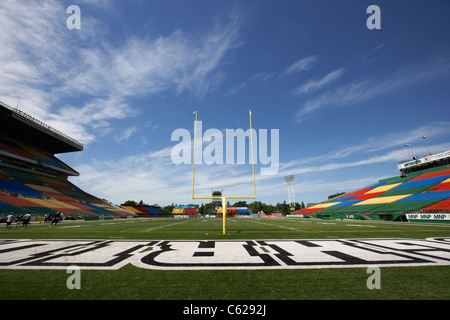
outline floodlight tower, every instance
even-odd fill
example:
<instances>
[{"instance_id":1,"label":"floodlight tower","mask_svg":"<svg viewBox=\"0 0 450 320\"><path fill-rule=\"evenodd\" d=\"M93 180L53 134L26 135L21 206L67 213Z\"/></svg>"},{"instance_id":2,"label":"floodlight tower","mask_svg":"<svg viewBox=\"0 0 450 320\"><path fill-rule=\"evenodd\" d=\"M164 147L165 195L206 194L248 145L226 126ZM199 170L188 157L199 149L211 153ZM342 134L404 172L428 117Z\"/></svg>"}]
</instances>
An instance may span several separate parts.
<instances>
[{"instance_id":1,"label":"floodlight tower","mask_svg":"<svg viewBox=\"0 0 450 320\"><path fill-rule=\"evenodd\" d=\"M288 187L289 204L291 208L295 206L295 187L294 189L295 180L294 175L289 175L291 176L285 176L285 181Z\"/></svg>"}]
</instances>

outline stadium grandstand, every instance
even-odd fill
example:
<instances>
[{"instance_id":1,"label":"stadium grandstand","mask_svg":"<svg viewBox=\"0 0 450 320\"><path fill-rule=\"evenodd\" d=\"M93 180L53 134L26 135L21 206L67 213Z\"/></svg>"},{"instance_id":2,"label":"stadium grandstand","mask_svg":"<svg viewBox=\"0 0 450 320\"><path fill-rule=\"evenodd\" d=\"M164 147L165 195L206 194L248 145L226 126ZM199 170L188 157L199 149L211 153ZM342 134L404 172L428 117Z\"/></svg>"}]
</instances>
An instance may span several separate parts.
<instances>
[{"instance_id":1,"label":"stadium grandstand","mask_svg":"<svg viewBox=\"0 0 450 320\"><path fill-rule=\"evenodd\" d=\"M136 217L153 217L157 218L166 217L172 217L173 215L168 211L164 209L159 206L154 205L152 206L122 206L120 207L124 209L135 214Z\"/></svg>"},{"instance_id":2,"label":"stadium grandstand","mask_svg":"<svg viewBox=\"0 0 450 320\"><path fill-rule=\"evenodd\" d=\"M227 212L227 216L251 216L252 212L250 208L244 207L228 207L226 208ZM221 207L207 207L206 210L206 214L213 215L222 216L223 212L223 208Z\"/></svg>"},{"instance_id":3,"label":"stadium grandstand","mask_svg":"<svg viewBox=\"0 0 450 320\"><path fill-rule=\"evenodd\" d=\"M193 217L198 215L198 211L197 207L193 206L175 206L172 213L175 217ZM249 215L251 214L249 208L245 207L227 207L227 216ZM207 207L203 215L207 215L220 216L222 215L223 211L222 207L215 207L214 204L210 207Z\"/></svg>"},{"instance_id":4,"label":"stadium grandstand","mask_svg":"<svg viewBox=\"0 0 450 320\"><path fill-rule=\"evenodd\" d=\"M197 207L195 206L175 206L172 211L172 214L177 217L182 217L187 216L192 217L197 215Z\"/></svg>"},{"instance_id":5,"label":"stadium grandstand","mask_svg":"<svg viewBox=\"0 0 450 320\"><path fill-rule=\"evenodd\" d=\"M71 152L79 152L83 150L83 145L79 142L27 114L0 101L0 220L9 214L20 215L30 213L39 220L47 214L63 213L66 219L92 219L133 216L134 213L122 208L118 207L87 193L68 181L68 177L79 176L78 172L57 158L54 154L59 154Z\"/></svg>"},{"instance_id":6,"label":"stadium grandstand","mask_svg":"<svg viewBox=\"0 0 450 320\"><path fill-rule=\"evenodd\" d=\"M375 220L431 222L450 222L450 183L450 150L442 153L433 155L429 154L424 158L418 159L417 157L409 161L401 161L398 166L400 172L399 176L383 179L373 184L297 211L292 214L325 219L346 219Z\"/></svg>"},{"instance_id":7,"label":"stadium grandstand","mask_svg":"<svg viewBox=\"0 0 450 320\"><path fill-rule=\"evenodd\" d=\"M176 206L171 213L158 206L115 206L82 190L69 181L69 177L79 176L78 172L59 159L54 155L72 152L81 152L84 146L79 142L25 113L0 101L0 221L10 214L19 215L30 213L39 221L43 216L62 212L66 219L92 219L128 217L190 217L197 216L199 210L194 206ZM423 158L416 157L411 160L401 161L398 166L400 172L398 176L380 180L372 184L294 212L297 216L327 219L346 219L408 221L431 221L450 222L450 150L437 154L428 154ZM231 207L226 209L229 215L252 215L248 208ZM222 207L214 206L206 208L205 214L222 215Z\"/></svg>"},{"instance_id":8,"label":"stadium grandstand","mask_svg":"<svg viewBox=\"0 0 450 320\"><path fill-rule=\"evenodd\" d=\"M246 207L226 207L227 215L249 215L251 214L250 210ZM223 213L223 209L222 207L218 207L217 209L216 207L216 212L221 215Z\"/></svg>"}]
</instances>

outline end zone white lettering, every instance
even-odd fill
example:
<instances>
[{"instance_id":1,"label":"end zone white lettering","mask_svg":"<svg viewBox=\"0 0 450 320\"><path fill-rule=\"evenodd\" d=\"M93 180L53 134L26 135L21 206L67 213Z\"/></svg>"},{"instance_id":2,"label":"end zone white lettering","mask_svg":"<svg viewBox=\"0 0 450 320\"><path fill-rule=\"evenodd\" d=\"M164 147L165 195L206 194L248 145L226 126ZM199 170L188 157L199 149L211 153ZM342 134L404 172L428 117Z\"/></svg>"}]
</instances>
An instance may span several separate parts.
<instances>
[{"instance_id":1,"label":"end zone white lettering","mask_svg":"<svg viewBox=\"0 0 450 320\"><path fill-rule=\"evenodd\" d=\"M365 267L376 265L380 267L407 266L437 266L450 265L450 238L413 239L336 239L286 240L196 240L151 241L101 240L6 240L0 241L0 269L15 269L60 270L75 265L82 270L117 270L128 264L144 269L161 270L236 270L263 269L304 269Z\"/></svg>"}]
</instances>

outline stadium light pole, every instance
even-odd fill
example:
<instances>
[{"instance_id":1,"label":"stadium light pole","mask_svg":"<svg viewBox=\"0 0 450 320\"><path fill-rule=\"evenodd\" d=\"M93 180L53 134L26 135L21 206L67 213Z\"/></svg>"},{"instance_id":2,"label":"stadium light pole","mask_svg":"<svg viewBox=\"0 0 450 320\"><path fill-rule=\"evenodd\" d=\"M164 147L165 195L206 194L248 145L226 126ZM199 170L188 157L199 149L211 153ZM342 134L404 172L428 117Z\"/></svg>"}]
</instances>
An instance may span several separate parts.
<instances>
[{"instance_id":1,"label":"stadium light pole","mask_svg":"<svg viewBox=\"0 0 450 320\"><path fill-rule=\"evenodd\" d=\"M295 190L294 186L295 182L295 176L293 175L289 175L291 176L285 176L285 181L288 187L288 192L289 202L290 210L294 205L295 207Z\"/></svg>"},{"instance_id":2,"label":"stadium light pole","mask_svg":"<svg viewBox=\"0 0 450 320\"><path fill-rule=\"evenodd\" d=\"M409 147L408 149L408 145L410 148L411 144L405 144L405 146L407 149L409 159L412 159L412 157Z\"/></svg>"},{"instance_id":3,"label":"stadium light pole","mask_svg":"<svg viewBox=\"0 0 450 320\"><path fill-rule=\"evenodd\" d=\"M424 139L427 147L428 153L430 155L431 155L427 140L426 141L426 136L421 137Z\"/></svg>"},{"instance_id":4,"label":"stadium light pole","mask_svg":"<svg viewBox=\"0 0 450 320\"><path fill-rule=\"evenodd\" d=\"M414 152L410 143L409 146L411 150L412 159L414 160Z\"/></svg>"}]
</instances>

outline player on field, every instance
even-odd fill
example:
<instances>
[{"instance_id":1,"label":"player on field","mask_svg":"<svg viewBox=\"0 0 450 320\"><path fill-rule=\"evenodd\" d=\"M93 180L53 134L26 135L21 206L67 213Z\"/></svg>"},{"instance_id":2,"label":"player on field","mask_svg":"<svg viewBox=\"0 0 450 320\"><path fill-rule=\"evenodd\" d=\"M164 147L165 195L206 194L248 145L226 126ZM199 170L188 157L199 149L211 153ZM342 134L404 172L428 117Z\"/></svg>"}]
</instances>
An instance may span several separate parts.
<instances>
[{"instance_id":1,"label":"player on field","mask_svg":"<svg viewBox=\"0 0 450 320\"><path fill-rule=\"evenodd\" d=\"M12 213L8 215L6 221L6 230L7 230L11 229L11 225L14 219L14 217Z\"/></svg>"},{"instance_id":2,"label":"player on field","mask_svg":"<svg viewBox=\"0 0 450 320\"><path fill-rule=\"evenodd\" d=\"M50 227L51 227L53 223L54 223L54 224L56 228L57 223L59 222L61 217L60 212L58 212L52 216L50 216L50 222L51 220Z\"/></svg>"},{"instance_id":3,"label":"player on field","mask_svg":"<svg viewBox=\"0 0 450 320\"><path fill-rule=\"evenodd\" d=\"M31 219L31 215L32 214L28 213L24 215L22 223L21 229L26 229L27 226Z\"/></svg>"}]
</instances>

